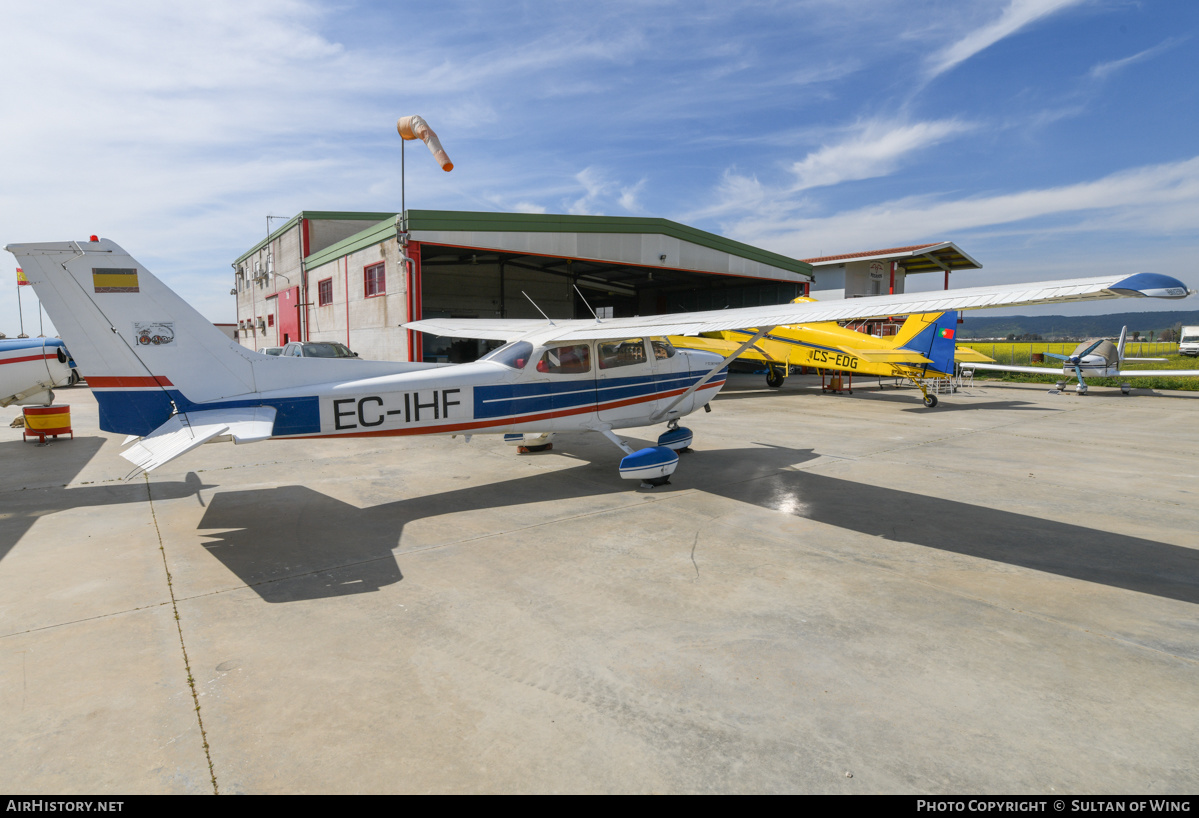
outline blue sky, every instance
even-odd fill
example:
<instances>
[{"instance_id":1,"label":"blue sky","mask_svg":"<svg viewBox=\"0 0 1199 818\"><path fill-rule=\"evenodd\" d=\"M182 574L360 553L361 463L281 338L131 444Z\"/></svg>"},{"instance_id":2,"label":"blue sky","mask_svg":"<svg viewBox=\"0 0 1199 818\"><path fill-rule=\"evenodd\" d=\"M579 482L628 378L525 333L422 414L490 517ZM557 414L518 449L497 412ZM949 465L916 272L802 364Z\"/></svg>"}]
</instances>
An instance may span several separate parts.
<instances>
[{"instance_id":1,"label":"blue sky","mask_svg":"<svg viewBox=\"0 0 1199 818\"><path fill-rule=\"evenodd\" d=\"M104 236L116 240L214 321L233 321L230 262L265 234L267 214L289 217L302 209L387 211L400 209L398 116L418 114L438 133L456 168L444 174L419 143L409 144L407 198L409 207L665 217L799 258L950 239L985 265L981 272L954 275L951 287L1146 270L1172 273L1199 289L1199 3L1122 0L800 0L788 2L401 3L211 0L200 5L151 2L7 3L0 6L0 100L6 121L1 133L0 244ZM1055 309L1078 313L1176 307L1193 302L1122 302ZM16 285L4 284L0 297L0 331L17 334ZM26 330L37 326L32 294L25 294ZM940 287L930 274L910 289ZM16 281L8 254L2 281Z\"/></svg>"}]
</instances>

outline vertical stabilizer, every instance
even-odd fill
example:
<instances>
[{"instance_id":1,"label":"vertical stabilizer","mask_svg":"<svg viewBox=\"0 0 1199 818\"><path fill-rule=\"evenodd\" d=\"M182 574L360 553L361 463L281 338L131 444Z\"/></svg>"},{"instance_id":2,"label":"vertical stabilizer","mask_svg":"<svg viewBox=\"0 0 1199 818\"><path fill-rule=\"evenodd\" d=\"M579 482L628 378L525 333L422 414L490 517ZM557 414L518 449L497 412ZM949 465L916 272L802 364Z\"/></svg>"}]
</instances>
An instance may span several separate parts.
<instances>
[{"instance_id":1,"label":"vertical stabilizer","mask_svg":"<svg viewBox=\"0 0 1199 818\"><path fill-rule=\"evenodd\" d=\"M103 430L144 436L171 416L173 398L178 394L193 402L214 401L256 391L252 353L229 339L112 240L10 245L7 249L17 257L44 308L72 352L97 397Z\"/></svg>"},{"instance_id":2,"label":"vertical stabilizer","mask_svg":"<svg viewBox=\"0 0 1199 818\"><path fill-rule=\"evenodd\" d=\"M958 314L957 310L943 313L915 314L908 317L897 336L897 347L919 352L932 362L925 367L926 373L933 372L949 375L954 373L954 359Z\"/></svg>"},{"instance_id":3,"label":"vertical stabilizer","mask_svg":"<svg viewBox=\"0 0 1199 818\"><path fill-rule=\"evenodd\" d=\"M1122 362L1125 357L1125 352L1124 354L1127 334L1127 326L1123 326L1121 332L1117 346L1117 362Z\"/></svg>"}]
</instances>

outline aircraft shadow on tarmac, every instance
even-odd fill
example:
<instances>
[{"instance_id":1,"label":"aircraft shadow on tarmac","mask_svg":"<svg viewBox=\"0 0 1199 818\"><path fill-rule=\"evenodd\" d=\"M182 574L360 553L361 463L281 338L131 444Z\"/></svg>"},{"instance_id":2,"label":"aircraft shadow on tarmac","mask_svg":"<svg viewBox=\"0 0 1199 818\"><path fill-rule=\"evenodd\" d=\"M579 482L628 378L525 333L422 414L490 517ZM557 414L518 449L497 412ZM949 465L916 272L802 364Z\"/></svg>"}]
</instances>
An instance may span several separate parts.
<instances>
[{"instance_id":1,"label":"aircraft shadow on tarmac","mask_svg":"<svg viewBox=\"0 0 1199 818\"><path fill-rule=\"evenodd\" d=\"M1199 604L1199 550L1001 510L844 480L801 470L787 470L756 479L703 487L714 494L889 540L900 541L1114 587Z\"/></svg>"},{"instance_id":2,"label":"aircraft shadow on tarmac","mask_svg":"<svg viewBox=\"0 0 1199 818\"><path fill-rule=\"evenodd\" d=\"M865 388L857 388L853 394L828 395L810 390L793 390L789 394L796 396L805 395L829 399L854 400L872 400L890 403L911 404L904 407L903 411L927 414L935 414L952 411L987 409L1013 409L1023 411L1037 411L1048 412L1057 411L1058 407L1040 405L1019 399L982 401L963 395L951 395L940 398L936 408L930 409L923 405L921 395L916 389L896 390L890 387L879 388L872 385ZM719 401L736 400L759 397L764 394L780 394L780 390L763 388L759 389L724 390L718 397Z\"/></svg>"},{"instance_id":3,"label":"aircraft shadow on tarmac","mask_svg":"<svg viewBox=\"0 0 1199 818\"><path fill-rule=\"evenodd\" d=\"M40 486L0 492L0 561L25 536L39 517L66 510L129 503L145 502L150 497L144 480L88 486L67 486L99 450L105 441L102 437L81 437L70 440L59 441L38 454L36 481ZM189 473L184 481L155 482L155 499L174 499L196 494L205 487L195 473ZM17 462L18 447L34 445L23 441L0 442L0 463L12 464ZM12 500L5 502L7 494Z\"/></svg>"},{"instance_id":4,"label":"aircraft shadow on tarmac","mask_svg":"<svg viewBox=\"0 0 1199 818\"><path fill-rule=\"evenodd\" d=\"M839 479L801 470L783 470L814 457L813 451L768 447L702 451L685 455L672 490L694 489L857 532L1190 603L1199 603L1199 551L1051 520ZM631 490L612 476L609 486L595 481L600 463L388 503L363 510L302 486L217 493L212 497L199 529L226 529L204 547L267 602L286 602L374 591L403 579L393 552L407 523L428 517L538 502L557 502Z\"/></svg>"}]
</instances>

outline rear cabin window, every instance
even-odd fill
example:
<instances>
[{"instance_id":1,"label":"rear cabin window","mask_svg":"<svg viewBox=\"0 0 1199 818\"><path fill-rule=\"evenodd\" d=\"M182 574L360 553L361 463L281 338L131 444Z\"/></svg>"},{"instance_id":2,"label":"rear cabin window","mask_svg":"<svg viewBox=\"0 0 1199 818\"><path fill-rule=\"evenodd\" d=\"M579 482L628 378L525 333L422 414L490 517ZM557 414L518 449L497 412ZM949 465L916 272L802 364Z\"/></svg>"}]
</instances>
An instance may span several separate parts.
<instances>
[{"instance_id":1,"label":"rear cabin window","mask_svg":"<svg viewBox=\"0 0 1199 818\"><path fill-rule=\"evenodd\" d=\"M676 354L676 350L670 342L666 339L651 339L651 345L656 359L661 360L671 358Z\"/></svg>"},{"instance_id":2,"label":"rear cabin window","mask_svg":"<svg viewBox=\"0 0 1199 818\"><path fill-rule=\"evenodd\" d=\"M637 338L618 341L605 341L597 344L597 352L600 369L609 369L634 365L645 363L647 359L643 339Z\"/></svg>"},{"instance_id":3,"label":"rear cabin window","mask_svg":"<svg viewBox=\"0 0 1199 818\"><path fill-rule=\"evenodd\" d=\"M582 374L590 371L590 353L588 345L582 344L551 348L546 350L537 365L537 372L553 374Z\"/></svg>"}]
</instances>

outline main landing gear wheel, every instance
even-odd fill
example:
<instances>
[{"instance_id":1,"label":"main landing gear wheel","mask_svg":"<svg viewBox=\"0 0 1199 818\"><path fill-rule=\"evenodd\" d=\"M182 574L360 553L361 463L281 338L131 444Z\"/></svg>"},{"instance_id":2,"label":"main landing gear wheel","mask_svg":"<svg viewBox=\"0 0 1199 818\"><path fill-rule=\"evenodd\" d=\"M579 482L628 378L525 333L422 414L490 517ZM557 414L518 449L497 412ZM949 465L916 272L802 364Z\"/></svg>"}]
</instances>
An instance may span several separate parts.
<instances>
[{"instance_id":1,"label":"main landing gear wheel","mask_svg":"<svg viewBox=\"0 0 1199 818\"><path fill-rule=\"evenodd\" d=\"M923 398L924 404L929 408L933 408L938 404L938 400L935 394L925 394Z\"/></svg>"},{"instance_id":2,"label":"main landing gear wheel","mask_svg":"<svg viewBox=\"0 0 1199 818\"><path fill-rule=\"evenodd\" d=\"M779 370L775 368L770 368L767 373L766 382L767 386L771 388L781 388L785 379L785 375Z\"/></svg>"}]
</instances>

